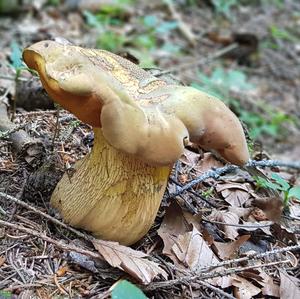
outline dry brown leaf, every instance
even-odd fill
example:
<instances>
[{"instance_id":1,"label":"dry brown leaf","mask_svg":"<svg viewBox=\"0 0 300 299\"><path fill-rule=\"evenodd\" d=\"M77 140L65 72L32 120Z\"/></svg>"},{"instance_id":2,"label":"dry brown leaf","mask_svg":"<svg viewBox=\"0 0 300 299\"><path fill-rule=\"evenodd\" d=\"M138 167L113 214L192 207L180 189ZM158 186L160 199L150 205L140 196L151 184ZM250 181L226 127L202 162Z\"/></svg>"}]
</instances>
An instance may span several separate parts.
<instances>
[{"instance_id":1,"label":"dry brown leaf","mask_svg":"<svg viewBox=\"0 0 300 299\"><path fill-rule=\"evenodd\" d=\"M241 184L239 183L227 183L223 184L219 184L215 187L217 192L221 193L224 198L224 200L230 204L232 206L242 207L243 205L251 196L249 192L250 186L248 183Z\"/></svg>"},{"instance_id":2,"label":"dry brown leaf","mask_svg":"<svg viewBox=\"0 0 300 299\"><path fill-rule=\"evenodd\" d=\"M299 201L296 202L292 201L290 207L289 206L290 210L290 215L293 217L299 218L300 220L300 206Z\"/></svg>"},{"instance_id":3,"label":"dry brown leaf","mask_svg":"<svg viewBox=\"0 0 300 299\"><path fill-rule=\"evenodd\" d=\"M237 215L238 217L243 218L245 219L243 220L247 220L250 214L253 209L251 208L245 208L241 207L229 206L228 209L228 211L233 213Z\"/></svg>"},{"instance_id":4,"label":"dry brown leaf","mask_svg":"<svg viewBox=\"0 0 300 299\"><path fill-rule=\"evenodd\" d=\"M230 239L233 240L239 235L237 231L240 227L231 226L226 224L232 224L234 225L239 223L239 217L235 214L231 212L218 211L214 211L209 217L209 220L213 221L217 221L225 224L218 224L217 225L224 233L225 237Z\"/></svg>"},{"instance_id":5,"label":"dry brown leaf","mask_svg":"<svg viewBox=\"0 0 300 299\"><path fill-rule=\"evenodd\" d=\"M4 264L6 260L5 256L0 256L0 267Z\"/></svg>"},{"instance_id":6,"label":"dry brown leaf","mask_svg":"<svg viewBox=\"0 0 300 299\"><path fill-rule=\"evenodd\" d=\"M217 160L212 153L204 153L202 160L198 164L195 168L198 172L203 173L208 171L212 169L212 168L216 168L223 167L224 165L224 164Z\"/></svg>"},{"instance_id":7,"label":"dry brown leaf","mask_svg":"<svg viewBox=\"0 0 300 299\"><path fill-rule=\"evenodd\" d=\"M297 242L297 238L293 230L289 228L284 226L282 221L282 225L275 223L272 225L272 231L274 236L276 236L276 239L282 241L282 242L287 244L292 241L294 244L298 244Z\"/></svg>"},{"instance_id":8,"label":"dry brown leaf","mask_svg":"<svg viewBox=\"0 0 300 299\"><path fill-rule=\"evenodd\" d=\"M267 274L265 273L263 273L263 283L262 294L267 296L280 297L280 290L279 285L275 284L273 278Z\"/></svg>"},{"instance_id":9,"label":"dry brown leaf","mask_svg":"<svg viewBox=\"0 0 300 299\"><path fill-rule=\"evenodd\" d=\"M163 253L171 258L173 257L171 250L172 247L176 241L178 236L187 232L191 230L191 227L186 221L181 208L176 201L173 201L170 206L166 209L166 213L162 223L160 227L157 232L162 239L164 243Z\"/></svg>"},{"instance_id":10,"label":"dry brown leaf","mask_svg":"<svg viewBox=\"0 0 300 299\"><path fill-rule=\"evenodd\" d=\"M271 226L272 222L268 221L252 222L248 221L250 222L243 221L243 223L241 223L245 226L241 228L244 229L242 230L249 232L251 232L259 230L263 231L264 233L268 235L272 235L271 230L270 231Z\"/></svg>"},{"instance_id":11,"label":"dry brown leaf","mask_svg":"<svg viewBox=\"0 0 300 299\"><path fill-rule=\"evenodd\" d=\"M198 154L194 152L187 149L185 149L183 154L181 155L180 160L182 162L185 164L194 168L197 164L201 158L200 154Z\"/></svg>"},{"instance_id":12,"label":"dry brown leaf","mask_svg":"<svg viewBox=\"0 0 300 299\"><path fill-rule=\"evenodd\" d=\"M280 272L280 298L297 299L299 299L300 297L300 281L298 278L290 276L290 275L285 272L281 271Z\"/></svg>"},{"instance_id":13,"label":"dry brown leaf","mask_svg":"<svg viewBox=\"0 0 300 299\"><path fill-rule=\"evenodd\" d=\"M279 297L279 285L274 283L274 282L273 278L266 273L260 268L256 268L258 269L249 269L240 273L240 276L249 280L254 281L259 285L261 286L262 294L268 296ZM260 263L261 264L260 262L256 262L256 264Z\"/></svg>"},{"instance_id":14,"label":"dry brown leaf","mask_svg":"<svg viewBox=\"0 0 300 299\"><path fill-rule=\"evenodd\" d=\"M234 277L232 279L232 285L236 287L234 291L234 294L236 298L241 299L250 299L261 292L261 289L257 287L246 279L236 275L234 275Z\"/></svg>"},{"instance_id":15,"label":"dry brown leaf","mask_svg":"<svg viewBox=\"0 0 300 299\"><path fill-rule=\"evenodd\" d=\"M234 258L240 246L246 242L250 237L250 235L244 235L239 237L237 237L239 238L235 241L227 243L215 242L214 243L215 248L216 246L217 252L217 253L220 259L225 260Z\"/></svg>"},{"instance_id":16,"label":"dry brown leaf","mask_svg":"<svg viewBox=\"0 0 300 299\"><path fill-rule=\"evenodd\" d=\"M167 273L156 263L147 259L149 256L141 251L133 250L132 248L121 245L119 243L115 242L99 240L94 240L93 244L96 249L111 266L116 267L128 273L139 281L144 284L149 284L156 276L161 275L165 278L167 278Z\"/></svg>"},{"instance_id":17,"label":"dry brown leaf","mask_svg":"<svg viewBox=\"0 0 300 299\"><path fill-rule=\"evenodd\" d=\"M210 248L206 243L202 237L201 233L194 227L192 231L179 236L176 242L172 247L172 251L176 256L179 261L185 266L192 270L192 271L196 271L200 268L212 265L219 263L218 259Z\"/></svg>"},{"instance_id":18,"label":"dry brown leaf","mask_svg":"<svg viewBox=\"0 0 300 299\"><path fill-rule=\"evenodd\" d=\"M262 210L265 215L266 218L272 221L278 221L281 217L282 212L283 208L283 203L281 199L277 197L266 197L264 198L257 198L253 199L252 204L252 206L256 207ZM258 221L260 219L258 219L254 216Z\"/></svg>"}]
</instances>

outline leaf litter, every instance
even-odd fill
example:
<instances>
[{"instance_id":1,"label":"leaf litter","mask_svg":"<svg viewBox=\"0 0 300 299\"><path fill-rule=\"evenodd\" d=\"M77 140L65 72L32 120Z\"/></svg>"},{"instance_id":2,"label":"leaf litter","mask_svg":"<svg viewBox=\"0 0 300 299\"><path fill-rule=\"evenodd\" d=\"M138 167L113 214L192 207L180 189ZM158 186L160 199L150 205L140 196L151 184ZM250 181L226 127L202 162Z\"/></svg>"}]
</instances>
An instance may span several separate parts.
<instances>
[{"instance_id":1,"label":"leaf litter","mask_svg":"<svg viewBox=\"0 0 300 299\"><path fill-rule=\"evenodd\" d=\"M264 263L282 261L287 258L285 254L268 255L261 258L261 267L258 272L248 270L237 274L233 271L245 266L251 267L254 263L252 257L241 262L232 262L236 259L244 257L251 252L271 251L288 245L299 244L299 201L291 199L290 215L296 219L279 218L282 207L279 201L269 196L264 196L257 190L254 182L248 180L244 174L239 172L224 176L222 180L209 179L192 189L200 196L186 192L175 199L165 199L154 226L148 235L132 248L101 240L94 241L94 246L108 264L97 263L89 257L83 257L71 252L71 259L64 258L63 250L38 238L30 236L9 228L1 228L0 288L8 289L19 295L30 294L45 298L62 294L66 291L79 296L93 296L101 294L103 290L108 290L113 283L124 276L136 283L149 284L174 279L178 279L177 288L160 287L146 295L155 296L169 290L171 299L183 293L184 288L192 290L188 294L202 290L201 295L212 297L223 296L212 289L204 288L196 280L186 288L181 282L182 276L202 273L203 268L220 273L225 270L232 270L232 274L228 274L206 280L238 298L248 298L265 295L286 298L299 298L299 266L296 262L300 254L295 254L294 262L278 264L274 267L263 267ZM91 144L82 142L91 136L90 128L81 124L73 130L68 141L60 137L54 143L55 148L54 153L50 150L51 141L55 128L55 110L48 114L40 111L35 114L21 112L16 116L16 123L28 123L26 130L32 136L42 139L48 146L49 157L53 157L61 171L78 159L89 152ZM82 35L83 18L77 12L63 19L53 12L40 11L41 25L27 19L16 26L11 25L0 42L10 41L13 34L21 32L28 39L46 39L48 30L54 37L68 31L74 42L93 44L97 36ZM75 236L68 230L62 228L7 201L1 204L3 217L8 216L11 223L19 223L25 227L46 233L58 242L70 242ZM20 183L27 179L27 174L35 171L14 156L9 142L1 140L0 180L2 188L9 194L17 196L20 191ZM211 169L224 166L223 162L210 153L203 152L187 150L181 160L178 171L178 182L184 184ZM46 200L51 192L51 187L25 197L31 204L48 213L52 214L51 208ZM14 97L15 81L0 78L0 87L9 90L10 97ZM4 44L0 59L4 62L11 52ZM277 69L276 74L269 59L265 64L272 69L276 77L280 76L279 72L284 72L283 67ZM1 69L8 76L15 76L11 68L6 69L6 64L1 64ZM70 122L61 122L62 131L70 129ZM200 55L205 55L212 50L204 44L200 51L206 50ZM25 288L31 283L35 284L35 294ZM95 250L90 243L76 246ZM175 61L166 61L162 58L162 65L172 65ZM201 199L200 195L216 206L214 208ZM286 87L286 81L278 79L276 83ZM271 221L279 222L266 227L260 227ZM209 266L222 264L215 270ZM176 187L169 181L169 190ZM62 116L70 117L67 113L62 112ZM205 20L206 16L198 20Z\"/></svg>"}]
</instances>

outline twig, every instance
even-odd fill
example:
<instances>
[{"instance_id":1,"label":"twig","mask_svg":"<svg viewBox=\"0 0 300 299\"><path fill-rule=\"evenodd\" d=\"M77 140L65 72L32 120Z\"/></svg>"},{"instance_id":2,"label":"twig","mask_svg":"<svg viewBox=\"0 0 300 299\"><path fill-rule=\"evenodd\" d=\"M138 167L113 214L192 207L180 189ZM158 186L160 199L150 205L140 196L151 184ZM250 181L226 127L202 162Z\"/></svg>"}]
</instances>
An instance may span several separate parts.
<instances>
[{"instance_id":1,"label":"twig","mask_svg":"<svg viewBox=\"0 0 300 299\"><path fill-rule=\"evenodd\" d=\"M283 261L279 261L256 265L246 267L234 268L227 269L221 272L203 273L200 274L183 276L173 280L168 280L159 282L155 282L143 288L144 290L149 291L154 290L160 288L169 288L175 285L200 280L204 280L217 277L222 277L227 276L233 274L241 273L241 272L258 268L262 268L274 266L279 264L288 263L291 261L289 260L285 260Z\"/></svg>"},{"instance_id":2,"label":"twig","mask_svg":"<svg viewBox=\"0 0 300 299\"><path fill-rule=\"evenodd\" d=\"M196 282L210 289L216 293L222 296L223 297L231 299L233 299L237 298L233 296L214 286L204 281L199 280Z\"/></svg>"},{"instance_id":3,"label":"twig","mask_svg":"<svg viewBox=\"0 0 300 299\"><path fill-rule=\"evenodd\" d=\"M12 228L39 238L40 238L45 241L52 244L61 249L65 251L74 251L81 254L88 256L92 258L95 258L103 260L102 256L96 252L91 251L87 249L80 248L80 247L69 244L66 244L60 241L55 240L51 238L44 233L31 229L22 226L14 223L10 223L6 221L0 220L0 226Z\"/></svg>"},{"instance_id":4,"label":"twig","mask_svg":"<svg viewBox=\"0 0 300 299\"><path fill-rule=\"evenodd\" d=\"M186 23L184 23L180 15L176 10L173 0L164 0L164 2L166 5L172 17L172 18L176 20L178 24L178 28L179 30L191 45L194 46L196 45L196 37Z\"/></svg>"},{"instance_id":5,"label":"twig","mask_svg":"<svg viewBox=\"0 0 300 299\"><path fill-rule=\"evenodd\" d=\"M276 249L262 253L258 253L254 252L249 254L245 257L229 260L224 261L212 266L201 268L198 270L201 272L207 272L212 270L212 269L228 265L236 264L242 262L248 261L250 260L264 258L273 255L290 251L295 251L300 250L300 245L292 245L294 246L290 246L282 248Z\"/></svg>"},{"instance_id":6,"label":"twig","mask_svg":"<svg viewBox=\"0 0 300 299\"><path fill-rule=\"evenodd\" d=\"M56 120L54 133L51 146L52 149L52 153L54 151L55 141L58 136L59 136L60 126L59 118L60 114L60 109L61 108L57 107L56 114Z\"/></svg>"},{"instance_id":7,"label":"twig","mask_svg":"<svg viewBox=\"0 0 300 299\"><path fill-rule=\"evenodd\" d=\"M208 222L210 223L223 225L228 226L238 227L243 228L262 228L269 227L275 223L271 222L266 224L256 224L250 225L238 224L234 224L228 223L217 221L213 221L206 219L202 218L202 221Z\"/></svg>"},{"instance_id":8,"label":"twig","mask_svg":"<svg viewBox=\"0 0 300 299\"><path fill-rule=\"evenodd\" d=\"M204 197L192 190L188 190L188 192L189 192L198 198L199 198L205 202L209 205L215 208L217 208L217 206L216 205L212 203ZM175 185L176 183L176 193L178 190L179 192L178 187L182 188L183 187L180 183L176 181L177 180L171 177L169 177L169 181L170 179ZM171 198L173 195L174 194L170 194L169 198Z\"/></svg>"},{"instance_id":9,"label":"twig","mask_svg":"<svg viewBox=\"0 0 300 299\"><path fill-rule=\"evenodd\" d=\"M0 75L0 79L7 80L15 81L16 80L15 76ZM20 81L28 81L28 79L23 77L18 77L17 80Z\"/></svg>"},{"instance_id":10,"label":"twig","mask_svg":"<svg viewBox=\"0 0 300 299\"><path fill-rule=\"evenodd\" d=\"M92 241L93 239L93 237L88 236L85 234L71 227L55 218L49 215L30 205L14 197L9 195L2 192L0 192L0 197L11 201L19 205L28 209L41 216L66 229L80 237L88 241Z\"/></svg>"},{"instance_id":11,"label":"twig","mask_svg":"<svg viewBox=\"0 0 300 299\"><path fill-rule=\"evenodd\" d=\"M251 160L247 163L247 166L253 167L284 167L289 168L296 169L300 170L300 161L291 162L291 161L270 160L263 160L259 161Z\"/></svg>"},{"instance_id":12,"label":"twig","mask_svg":"<svg viewBox=\"0 0 300 299\"><path fill-rule=\"evenodd\" d=\"M221 177L220 176L238 169L240 167L233 165L227 165L223 167L222 167L212 170L210 170L206 172L197 178L193 180L177 190L176 192L170 194L170 197L174 197L179 195L198 184L210 178L217 180ZM246 164L246 167L285 167L300 170L300 163L299 161L293 162L287 162L276 160L263 160L259 161L251 160Z\"/></svg>"},{"instance_id":13,"label":"twig","mask_svg":"<svg viewBox=\"0 0 300 299\"><path fill-rule=\"evenodd\" d=\"M181 194L187 190L200 183L210 178L218 179L220 176L226 173L236 170L239 167L232 165L226 165L226 166L219 168L218 168L214 170L210 170L206 172L202 175L197 178L192 180L192 181L180 188L180 186L176 192L170 194L170 197L175 197Z\"/></svg>"},{"instance_id":14,"label":"twig","mask_svg":"<svg viewBox=\"0 0 300 299\"><path fill-rule=\"evenodd\" d=\"M0 132L0 139L3 139L8 137L12 134L20 130L25 128L26 124L19 124L21 125L17 125L11 129L7 130L3 132Z\"/></svg>"},{"instance_id":15,"label":"twig","mask_svg":"<svg viewBox=\"0 0 300 299\"><path fill-rule=\"evenodd\" d=\"M57 274L55 272L53 279L55 284L61 293L65 295L68 295L68 293L59 283L57 278Z\"/></svg>"},{"instance_id":16,"label":"twig","mask_svg":"<svg viewBox=\"0 0 300 299\"><path fill-rule=\"evenodd\" d=\"M179 72L192 67L197 67L201 65L203 65L210 62L215 59L219 58L223 56L229 52L237 48L238 46L238 44L234 43L217 51L211 55L205 58L201 59L200 59L197 61L193 60L192 62L182 63L184 64L180 64L176 67L168 69L170 70L163 71L156 75L156 76L160 76L172 73Z\"/></svg>"}]
</instances>

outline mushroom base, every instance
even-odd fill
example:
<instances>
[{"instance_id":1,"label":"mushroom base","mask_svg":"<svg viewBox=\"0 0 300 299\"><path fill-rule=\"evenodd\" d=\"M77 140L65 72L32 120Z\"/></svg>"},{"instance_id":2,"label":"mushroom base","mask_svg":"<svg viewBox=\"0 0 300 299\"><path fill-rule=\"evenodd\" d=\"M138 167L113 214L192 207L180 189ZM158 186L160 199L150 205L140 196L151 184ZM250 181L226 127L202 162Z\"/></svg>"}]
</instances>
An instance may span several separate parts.
<instances>
[{"instance_id":1,"label":"mushroom base","mask_svg":"<svg viewBox=\"0 0 300 299\"><path fill-rule=\"evenodd\" d=\"M58 184L52 195L51 204L59 210L65 221L72 225L89 231L99 238L118 242L125 245L133 244L144 236L148 231L153 223L160 205L166 186L170 170L170 166L156 167L147 165L133 157L118 151L109 145L103 137L101 129L94 129L95 136L94 145L91 153L75 164L75 174L70 178L66 173Z\"/></svg>"}]
</instances>

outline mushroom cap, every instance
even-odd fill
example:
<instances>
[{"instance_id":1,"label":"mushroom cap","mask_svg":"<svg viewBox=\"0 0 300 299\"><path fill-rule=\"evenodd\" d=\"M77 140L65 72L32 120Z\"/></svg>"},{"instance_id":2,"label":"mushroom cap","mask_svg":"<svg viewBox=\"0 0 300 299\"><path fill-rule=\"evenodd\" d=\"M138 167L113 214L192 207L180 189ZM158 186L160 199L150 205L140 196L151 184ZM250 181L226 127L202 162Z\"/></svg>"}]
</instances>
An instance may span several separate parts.
<instances>
[{"instance_id":1,"label":"mushroom cap","mask_svg":"<svg viewBox=\"0 0 300 299\"><path fill-rule=\"evenodd\" d=\"M185 142L189 140L207 149L213 149L217 151L227 160L235 164L242 165L248 161L249 155L243 129L237 117L219 100L193 88L167 84L164 80L156 78L129 61L111 53L103 50L86 49L53 41L41 41L24 50L23 55L24 60L29 67L38 71L45 89L54 100L85 122L95 127L101 127L103 135L107 142L117 149L129 154L135 155L140 159L152 165L169 165L176 161L183 152Z\"/></svg>"}]
</instances>

